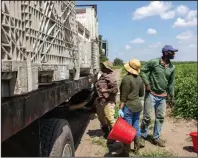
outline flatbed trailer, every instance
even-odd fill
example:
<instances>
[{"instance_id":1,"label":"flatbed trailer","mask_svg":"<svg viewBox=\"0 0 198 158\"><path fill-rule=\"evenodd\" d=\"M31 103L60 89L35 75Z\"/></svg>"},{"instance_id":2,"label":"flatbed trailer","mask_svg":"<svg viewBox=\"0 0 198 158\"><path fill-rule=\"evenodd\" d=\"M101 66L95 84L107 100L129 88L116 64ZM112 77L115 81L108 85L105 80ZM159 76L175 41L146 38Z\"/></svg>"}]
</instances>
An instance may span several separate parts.
<instances>
[{"instance_id":1,"label":"flatbed trailer","mask_svg":"<svg viewBox=\"0 0 198 158\"><path fill-rule=\"evenodd\" d=\"M33 124L37 124L34 132L38 134L38 139L39 141L37 145L41 147L37 150L39 150L35 156L74 156L74 145L72 133L70 126L65 118L61 118L61 112L65 111L69 112L69 108L76 105L76 104L84 101L86 103L80 106L81 107L88 103L89 101L94 100L94 92L90 88L91 83L89 81L94 82L96 79L96 75L81 77L79 80L65 81L58 82L43 86L43 85L37 90L32 92L25 95L17 96L9 98L3 98L1 107L2 113L2 119L1 123L2 131L2 143L28 126L30 126ZM58 110L54 110L61 106L65 109ZM26 137L30 137L29 133ZM28 131L32 133L32 130Z\"/></svg>"}]
</instances>

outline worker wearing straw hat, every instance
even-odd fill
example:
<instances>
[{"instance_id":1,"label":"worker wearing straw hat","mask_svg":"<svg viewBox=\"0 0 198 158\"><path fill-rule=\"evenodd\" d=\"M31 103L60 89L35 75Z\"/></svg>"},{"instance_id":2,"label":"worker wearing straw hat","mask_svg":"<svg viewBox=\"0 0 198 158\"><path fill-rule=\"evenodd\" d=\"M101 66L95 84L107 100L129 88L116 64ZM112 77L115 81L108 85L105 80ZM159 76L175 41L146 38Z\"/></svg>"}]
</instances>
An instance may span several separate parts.
<instances>
[{"instance_id":1,"label":"worker wearing straw hat","mask_svg":"<svg viewBox=\"0 0 198 158\"><path fill-rule=\"evenodd\" d=\"M137 130L137 133L134 142L134 146L135 152L138 152L139 149L141 144L140 140L141 132L140 134L139 122L140 114L143 108L142 106L140 97L143 97L144 93L144 84L142 78L139 76L141 65L140 61L136 59L133 59L124 65L125 70L129 73L123 78L123 79L121 83L120 90L120 100L121 102L119 112L119 116L123 117L123 118ZM129 145L125 145L124 150L124 156L128 156L131 148L130 147L130 143Z\"/></svg>"},{"instance_id":2,"label":"worker wearing straw hat","mask_svg":"<svg viewBox=\"0 0 198 158\"><path fill-rule=\"evenodd\" d=\"M115 111L115 104L116 94L118 91L117 82L115 74L113 70L108 66L106 62L104 62L100 64L100 65L102 73L95 85L98 96L96 99L96 110L98 117L99 120L101 124L101 129L102 129L104 133L104 137L107 139L108 135L116 121L114 117ZM121 143L118 144L116 141L108 139L107 142L107 147L109 148L109 152L111 153L115 153L120 152L116 150L122 148L122 145L120 148Z\"/></svg>"}]
</instances>

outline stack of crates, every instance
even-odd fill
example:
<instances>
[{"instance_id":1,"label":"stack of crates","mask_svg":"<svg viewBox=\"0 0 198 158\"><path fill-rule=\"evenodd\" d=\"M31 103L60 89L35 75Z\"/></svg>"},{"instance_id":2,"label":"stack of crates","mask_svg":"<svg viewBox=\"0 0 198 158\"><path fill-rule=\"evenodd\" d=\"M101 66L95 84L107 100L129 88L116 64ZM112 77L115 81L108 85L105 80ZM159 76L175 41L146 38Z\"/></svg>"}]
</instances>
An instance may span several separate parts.
<instances>
[{"instance_id":1,"label":"stack of crates","mask_svg":"<svg viewBox=\"0 0 198 158\"><path fill-rule=\"evenodd\" d=\"M99 45L97 41L96 40L92 40L92 64L94 72L98 72L99 70Z\"/></svg>"},{"instance_id":2,"label":"stack of crates","mask_svg":"<svg viewBox=\"0 0 198 158\"><path fill-rule=\"evenodd\" d=\"M92 74L92 64L91 59L92 53L91 46L90 31L85 28L81 23L77 21L78 25L78 44L79 60L80 74L83 75L87 75Z\"/></svg>"},{"instance_id":3,"label":"stack of crates","mask_svg":"<svg viewBox=\"0 0 198 158\"><path fill-rule=\"evenodd\" d=\"M70 70L74 70L76 63L76 59L78 55L77 38L77 30L75 6L74 1L2 1L1 9L2 9L1 15L2 19L1 36L1 48L3 81L7 81L3 83L10 85L3 87L10 87L6 91L6 96L28 93L29 92L38 89L38 82L49 82L69 79Z\"/></svg>"}]
</instances>

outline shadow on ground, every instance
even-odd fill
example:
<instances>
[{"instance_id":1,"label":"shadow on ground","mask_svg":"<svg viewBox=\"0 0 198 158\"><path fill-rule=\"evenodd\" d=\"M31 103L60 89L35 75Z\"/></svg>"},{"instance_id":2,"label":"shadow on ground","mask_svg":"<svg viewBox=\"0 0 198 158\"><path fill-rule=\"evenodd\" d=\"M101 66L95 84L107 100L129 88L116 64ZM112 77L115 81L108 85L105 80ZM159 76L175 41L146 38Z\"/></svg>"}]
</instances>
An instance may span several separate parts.
<instances>
[{"instance_id":1,"label":"shadow on ground","mask_svg":"<svg viewBox=\"0 0 198 158\"><path fill-rule=\"evenodd\" d=\"M87 134L91 137L100 137L104 135L104 133L100 130L102 129L97 129L95 130L88 130Z\"/></svg>"},{"instance_id":2,"label":"shadow on ground","mask_svg":"<svg viewBox=\"0 0 198 158\"><path fill-rule=\"evenodd\" d=\"M189 152L195 152L192 146L187 146L183 147L183 149Z\"/></svg>"}]
</instances>

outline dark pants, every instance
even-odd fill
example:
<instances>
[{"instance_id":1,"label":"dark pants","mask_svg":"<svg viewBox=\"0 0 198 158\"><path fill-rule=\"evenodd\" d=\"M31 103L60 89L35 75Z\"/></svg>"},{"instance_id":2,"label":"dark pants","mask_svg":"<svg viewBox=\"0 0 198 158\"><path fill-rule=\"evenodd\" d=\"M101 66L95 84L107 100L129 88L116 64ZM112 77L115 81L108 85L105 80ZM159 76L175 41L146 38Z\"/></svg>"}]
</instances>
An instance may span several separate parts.
<instances>
[{"instance_id":1,"label":"dark pants","mask_svg":"<svg viewBox=\"0 0 198 158\"><path fill-rule=\"evenodd\" d=\"M129 124L135 128L137 132L136 134L137 138L139 136L141 136L139 124L140 113L142 112L132 112L126 105L123 110L124 114L124 118Z\"/></svg>"}]
</instances>

